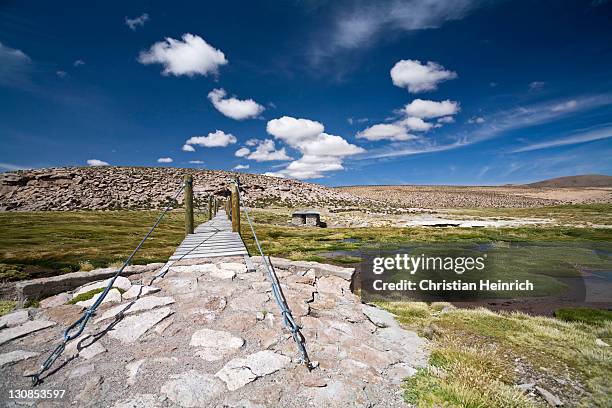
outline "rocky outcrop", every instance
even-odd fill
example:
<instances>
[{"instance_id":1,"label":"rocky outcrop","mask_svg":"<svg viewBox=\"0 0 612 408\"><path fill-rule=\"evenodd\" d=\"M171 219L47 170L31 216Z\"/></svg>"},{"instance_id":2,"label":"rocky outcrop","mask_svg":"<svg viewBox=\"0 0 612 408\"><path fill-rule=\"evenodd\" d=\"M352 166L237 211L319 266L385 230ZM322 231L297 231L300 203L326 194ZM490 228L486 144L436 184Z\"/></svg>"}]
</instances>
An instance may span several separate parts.
<instances>
[{"instance_id":1,"label":"rocky outcrop","mask_svg":"<svg viewBox=\"0 0 612 408\"><path fill-rule=\"evenodd\" d=\"M129 277L130 288L154 285L159 291L121 300L121 305L102 304L79 338L70 342L45 379L44 389L66 389L63 400L51 401L62 406L147 407L361 407L404 407L401 386L402 380L415 374L417 368L427 366L427 341L399 324L391 313L363 303L350 290L353 268L330 267L312 262L295 262L278 258L272 260L287 302L304 338L312 369L305 368L291 333L284 325L283 318L275 301L265 267L258 261L249 272L242 257L185 259L171 265L166 275L157 277L153 269ZM31 380L23 375L35 371L61 338L63 330L83 314L77 305L62 305L12 316L4 320L16 326L0 329L0 365L4 365L0 379L0 394L6 395L9 389L31 389ZM48 399L28 400L28 406L50 407ZM65 296L71 298L80 291L76 288ZM88 287L103 285L101 281Z\"/></svg>"},{"instance_id":2,"label":"rocky outcrop","mask_svg":"<svg viewBox=\"0 0 612 408\"><path fill-rule=\"evenodd\" d=\"M100 210L123 209L157 209L165 206L180 186L184 175L192 174L194 178L194 198L197 206L203 208L208 196L227 197L229 193L230 179L239 176L242 186L241 196L249 206L266 206L271 204L285 206L368 206L381 205L367 199L319 185L292 180L255 174L247 174L222 171L170 168L121 167L81 167L26 170L0 174L0 211Z\"/></svg>"}]
</instances>

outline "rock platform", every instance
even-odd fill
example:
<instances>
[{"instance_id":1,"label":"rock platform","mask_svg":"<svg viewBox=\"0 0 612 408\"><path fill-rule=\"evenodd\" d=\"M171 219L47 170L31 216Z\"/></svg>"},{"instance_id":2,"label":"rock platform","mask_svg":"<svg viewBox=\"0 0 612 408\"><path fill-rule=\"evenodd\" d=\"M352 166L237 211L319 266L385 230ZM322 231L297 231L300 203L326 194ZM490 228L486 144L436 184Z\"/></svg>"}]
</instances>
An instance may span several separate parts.
<instances>
[{"instance_id":1,"label":"rock platform","mask_svg":"<svg viewBox=\"0 0 612 408\"><path fill-rule=\"evenodd\" d=\"M288 304L306 339L306 348L315 368L309 371L301 362L297 348L279 313L261 259L252 258L256 271L248 273L243 256L185 260L173 264L163 278L155 278L156 271L150 270L129 276L129 285L124 281L120 301L103 303L78 341L71 342L40 385L34 389L24 373L33 372L60 340L62 330L80 316L84 306L57 303L67 302L79 289L65 293L48 308L16 311L16 315L3 317L4 327L0 331L0 378L0 406L12 407L160 407L405 407L400 386L402 379L413 374L416 368L427 364L427 341L400 326L389 312L362 303L350 290L352 269L307 262L272 259ZM9 390L66 390L62 399L8 399Z\"/></svg>"}]
</instances>

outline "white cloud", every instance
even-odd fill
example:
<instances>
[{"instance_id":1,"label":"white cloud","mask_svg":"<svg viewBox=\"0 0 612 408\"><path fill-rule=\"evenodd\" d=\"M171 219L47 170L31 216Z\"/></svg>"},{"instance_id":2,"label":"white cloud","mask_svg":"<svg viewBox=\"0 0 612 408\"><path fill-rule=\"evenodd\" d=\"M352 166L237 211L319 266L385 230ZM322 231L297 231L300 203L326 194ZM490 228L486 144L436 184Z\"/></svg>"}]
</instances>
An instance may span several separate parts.
<instances>
[{"instance_id":1,"label":"white cloud","mask_svg":"<svg viewBox=\"0 0 612 408\"><path fill-rule=\"evenodd\" d=\"M77 60L72 64L76 67L80 66L85 65L85 61L84 61L80 59Z\"/></svg>"},{"instance_id":2,"label":"white cloud","mask_svg":"<svg viewBox=\"0 0 612 408\"><path fill-rule=\"evenodd\" d=\"M67 73L66 72L62 70L58 70L57 72L56 70L56 75L61 78L65 78L67 75Z\"/></svg>"},{"instance_id":3,"label":"white cloud","mask_svg":"<svg viewBox=\"0 0 612 408\"><path fill-rule=\"evenodd\" d=\"M468 123L473 124L481 124L485 122L485 119L482 117L473 117L468 120Z\"/></svg>"},{"instance_id":4,"label":"white cloud","mask_svg":"<svg viewBox=\"0 0 612 408\"><path fill-rule=\"evenodd\" d=\"M192 145L188 144L184 144L182 147L182 151L189 152L195 152L195 148Z\"/></svg>"},{"instance_id":5,"label":"white cloud","mask_svg":"<svg viewBox=\"0 0 612 408\"><path fill-rule=\"evenodd\" d=\"M142 27L149 19L149 15L146 13L144 13L138 17L132 18L125 17L125 24L133 31L135 31L138 27Z\"/></svg>"},{"instance_id":6,"label":"white cloud","mask_svg":"<svg viewBox=\"0 0 612 408\"><path fill-rule=\"evenodd\" d=\"M425 132L430 130L433 126L433 124L423 121L423 119L416 117L408 117L400 121L401 125L405 127L410 130L414 131Z\"/></svg>"},{"instance_id":7,"label":"white cloud","mask_svg":"<svg viewBox=\"0 0 612 408\"><path fill-rule=\"evenodd\" d=\"M0 43L0 84L11 86L28 82L27 71L30 68L31 60L25 53L20 50L11 48Z\"/></svg>"},{"instance_id":8,"label":"white cloud","mask_svg":"<svg viewBox=\"0 0 612 408\"><path fill-rule=\"evenodd\" d=\"M229 145L238 142L235 136L231 134L218 130L214 132L210 132L207 136L195 136L188 139L184 144L191 145L196 145L204 147L225 147Z\"/></svg>"},{"instance_id":9,"label":"white cloud","mask_svg":"<svg viewBox=\"0 0 612 408\"><path fill-rule=\"evenodd\" d=\"M250 166L249 165L245 165L239 164L240 165L236 165L233 169L234 170L245 170L250 168Z\"/></svg>"},{"instance_id":10,"label":"white cloud","mask_svg":"<svg viewBox=\"0 0 612 408\"><path fill-rule=\"evenodd\" d=\"M460 106L457 102L446 100L440 102L428 100L416 99L405 106L404 110L407 115L422 118L434 118L444 116L454 115L459 112Z\"/></svg>"},{"instance_id":11,"label":"white cloud","mask_svg":"<svg viewBox=\"0 0 612 408\"><path fill-rule=\"evenodd\" d=\"M315 58L314 63L319 62L322 57L328 57L345 50L364 49L380 40L392 37L394 33L437 28L449 21L460 20L483 3L479 0L457 0L453 1L443 0L407 0L403 1L393 0L380 0L373 2L331 2L336 8L328 12L334 20L324 25L325 30L319 35L311 53Z\"/></svg>"},{"instance_id":12,"label":"white cloud","mask_svg":"<svg viewBox=\"0 0 612 408\"><path fill-rule=\"evenodd\" d=\"M246 148L247 147L242 147L235 152L235 156L238 157L244 157L250 154L250 149Z\"/></svg>"},{"instance_id":13,"label":"white cloud","mask_svg":"<svg viewBox=\"0 0 612 408\"><path fill-rule=\"evenodd\" d=\"M291 160L293 157L288 156L284 147L278 150L276 148L274 141L270 139L265 139L267 140L260 141L256 149L251 153L247 157L248 159L253 160L260 162L267 161L282 161Z\"/></svg>"},{"instance_id":14,"label":"white cloud","mask_svg":"<svg viewBox=\"0 0 612 408\"><path fill-rule=\"evenodd\" d=\"M399 141L406 141L414 138L414 136L408 133L406 127L396 124L377 124L357 133L356 137L366 139L372 141L386 140Z\"/></svg>"},{"instance_id":15,"label":"white cloud","mask_svg":"<svg viewBox=\"0 0 612 408\"><path fill-rule=\"evenodd\" d=\"M254 146L256 146L259 142L259 140L258 139L252 138L253 139L248 139L245 143L245 145L253 147Z\"/></svg>"},{"instance_id":16,"label":"white cloud","mask_svg":"<svg viewBox=\"0 0 612 408\"><path fill-rule=\"evenodd\" d=\"M442 66L435 62L429 61L424 65L418 60L401 60L393 66L390 72L391 77L394 85L398 87L407 88L410 93L417 93L435 90L440 82L457 78L457 74L453 71L447 70Z\"/></svg>"},{"instance_id":17,"label":"white cloud","mask_svg":"<svg viewBox=\"0 0 612 408\"><path fill-rule=\"evenodd\" d=\"M343 158L365 152L363 148L351 144L342 137L324 133L324 126L319 122L306 119L298 119L285 116L281 118L269 121L267 125L268 133L281 140L291 147L301 152L302 156L280 171L268 173L270 175L303 179L324 177L324 173L343 169ZM253 158L254 153L248 157Z\"/></svg>"},{"instance_id":18,"label":"white cloud","mask_svg":"<svg viewBox=\"0 0 612 408\"><path fill-rule=\"evenodd\" d=\"M580 133L570 136L538 143L536 143L513 150L512 153L524 152L549 148L583 143L610 138L612 138L612 127L605 127L607 128L598 129Z\"/></svg>"},{"instance_id":19,"label":"white cloud","mask_svg":"<svg viewBox=\"0 0 612 408\"><path fill-rule=\"evenodd\" d=\"M445 116L437 119L437 122L440 123L452 123L456 120L451 116Z\"/></svg>"},{"instance_id":20,"label":"white cloud","mask_svg":"<svg viewBox=\"0 0 612 408\"><path fill-rule=\"evenodd\" d=\"M544 87L546 83L542 81L534 81L529 84L529 90L533 92L539 91L540 90Z\"/></svg>"},{"instance_id":21,"label":"white cloud","mask_svg":"<svg viewBox=\"0 0 612 408\"><path fill-rule=\"evenodd\" d=\"M109 163L98 159L90 159L85 162L89 165L87 166L109 166Z\"/></svg>"},{"instance_id":22,"label":"white cloud","mask_svg":"<svg viewBox=\"0 0 612 408\"><path fill-rule=\"evenodd\" d=\"M265 174L280 177L290 177L300 179L311 179L324 177L324 173L332 171L338 171L344 169L341 158L332 156L316 156L304 155L299 159L291 163L284 169L277 172L270 172Z\"/></svg>"},{"instance_id":23,"label":"white cloud","mask_svg":"<svg viewBox=\"0 0 612 408\"><path fill-rule=\"evenodd\" d=\"M142 51L139 56L138 61L143 64L150 64L159 63L164 66L163 75L176 75L174 76L186 75L190 77L196 75L200 75L217 74L219 67L228 63L223 52L213 47L200 37L192 34L187 33L182 36L182 41L167 37L164 41L153 44L148 51Z\"/></svg>"},{"instance_id":24,"label":"white cloud","mask_svg":"<svg viewBox=\"0 0 612 408\"><path fill-rule=\"evenodd\" d=\"M324 129L323 125L319 122L306 119L297 119L292 117L284 116L280 118L271 120L267 123L267 132L290 145L294 145L295 143L313 138L322 133Z\"/></svg>"},{"instance_id":25,"label":"white cloud","mask_svg":"<svg viewBox=\"0 0 612 408\"><path fill-rule=\"evenodd\" d=\"M173 161L173 159L169 157L160 157L162 158L158 158L157 161L159 163L172 163Z\"/></svg>"},{"instance_id":26,"label":"white cloud","mask_svg":"<svg viewBox=\"0 0 612 408\"><path fill-rule=\"evenodd\" d=\"M551 111L556 112L560 112L564 111L571 110L577 107L578 104L576 100L570 100L553 106L552 108L551 106Z\"/></svg>"},{"instance_id":27,"label":"white cloud","mask_svg":"<svg viewBox=\"0 0 612 408\"><path fill-rule=\"evenodd\" d=\"M321 133L313 139L300 143L295 146L305 155L314 156L328 156L343 157L363 153L365 149L349 143L342 137L325 133Z\"/></svg>"},{"instance_id":28,"label":"white cloud","mask_svg":"<svg viewBox=\"0 0 612 408\"><path fill-rule=\"evenodd\" d=\"M236 120L240 120L257 117L260 114L266 109L263 106L257 103L253 99L241 100L234 97L226 98L226 91L223 89L214 89L208 94L208 98L216 109L224 115Z\"/></svg>"},{"instance_id":29,"label":"white cloud","mask_svg":"<svg viewBox=\"0 0 612 408\"><path fill-rule=\"evenodd\" d=\"M204 164L204 161L198 160L192 160L188 162L191 164L196 164L200 165Z\"/></svg>"}]
</instances>

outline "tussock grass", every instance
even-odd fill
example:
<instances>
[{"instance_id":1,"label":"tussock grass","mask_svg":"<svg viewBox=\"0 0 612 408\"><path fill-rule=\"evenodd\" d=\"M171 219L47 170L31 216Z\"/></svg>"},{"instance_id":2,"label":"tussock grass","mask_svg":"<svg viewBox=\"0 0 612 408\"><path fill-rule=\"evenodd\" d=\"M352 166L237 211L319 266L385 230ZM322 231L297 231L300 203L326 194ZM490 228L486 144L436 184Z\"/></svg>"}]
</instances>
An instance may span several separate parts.
<instances>
[{"instance_id":1,"label":"tussock grass","mask_svg":"<svg viewBox=\"0 0 612 408\"><path fill-rule=\"evenodd\" d=\"M403 302L378 304L396 315L401 323L416 330L433 340L429 364L433 368L421 370L413 377L406 380L404 386L406 400L419 406L484 407L532 407L537 405L514 388L518 380L515 370L515 358L520 358L521 364L528 367L539 380L540 384L560 379L579 382L586 392L582 394L569 385L562 387L563 396L570 406L601 407L612 405L612 386L609 381L609 376L612 371L612 352L610 347L598 346L595 341L598 337L609 343L612 336L612 322L608 320L594 324L562 321L554 318L530 316L519 312L499 313L482 308L469 310L454 308L444 303Z\"/></svg>"}]
</instances>

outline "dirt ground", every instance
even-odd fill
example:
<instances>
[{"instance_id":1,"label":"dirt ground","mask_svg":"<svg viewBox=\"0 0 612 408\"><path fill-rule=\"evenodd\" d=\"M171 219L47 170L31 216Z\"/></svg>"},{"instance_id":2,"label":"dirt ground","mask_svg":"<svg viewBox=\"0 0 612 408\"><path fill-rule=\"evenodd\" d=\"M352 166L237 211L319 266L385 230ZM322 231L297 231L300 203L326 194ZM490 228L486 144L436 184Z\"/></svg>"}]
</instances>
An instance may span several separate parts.
<instances>
[{"instance_id":1,"label":"dirt ground","mask_svg":"<svg viewBox=\"0 0 612 408\"><path fill-rule=\"evenodd\" d=\"M405 207L424 208L522 208L539 207L564 204L581 204L612 203L612 187L547 188L523 186L427 186L405 185L403 186L358 186L338 187L338 189L361 197L394 203Z\"/></svg>"}]
</instances>

